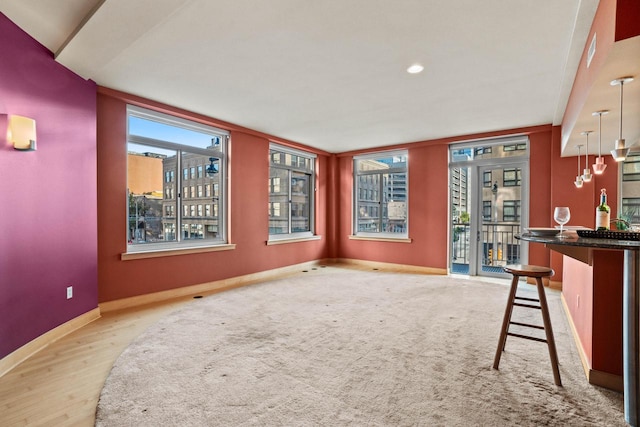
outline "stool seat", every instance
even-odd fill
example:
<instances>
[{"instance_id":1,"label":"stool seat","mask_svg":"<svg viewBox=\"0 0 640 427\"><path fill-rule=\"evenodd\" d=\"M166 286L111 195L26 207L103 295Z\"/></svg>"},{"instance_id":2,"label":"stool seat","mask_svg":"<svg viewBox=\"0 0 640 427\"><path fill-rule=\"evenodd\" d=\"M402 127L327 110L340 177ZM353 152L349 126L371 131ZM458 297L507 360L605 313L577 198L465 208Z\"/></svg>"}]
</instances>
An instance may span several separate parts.
<instances>
[{"instance_id":1,"label":"stool seat","mask_svg":"<svg viewBox=\"0 0 640 427\"><path fill-rule=\"evenodd\" d=\"M504 271L513 275L511 286L506 307L499 341L495 356L493 368L498 369L502 353L505 348L507 336L509 336L547 343L553 371L555 385L562 386L558 365L557 353L550 320L544 287L541 278L553 276L554 272L551 268L547 267L531 265L524 265L516 264L503 267ZM525 308L539 309L541 312L544 326L523 323L511 321L513 306ZM520 277L528 277L535 278L538 295L538 299L527 297L523 297L517 296L517 292L518 282ZM536 337L522 334L509 332L509 325L545 330L546 339Z\"/></svg>"},{"instance_id":2,"label":"stool seat","mask_svg":"<svg viewBox=\"0 0 640 427\"><path fill-rule=\"evenodd\" d=\"M516 264L514 265L508 265L502 268L506 272L515 275L529 277L549 277L554 274L554 270L548 267L545 267L533 265L526 265Z\"/></svg>"}]
</instances>

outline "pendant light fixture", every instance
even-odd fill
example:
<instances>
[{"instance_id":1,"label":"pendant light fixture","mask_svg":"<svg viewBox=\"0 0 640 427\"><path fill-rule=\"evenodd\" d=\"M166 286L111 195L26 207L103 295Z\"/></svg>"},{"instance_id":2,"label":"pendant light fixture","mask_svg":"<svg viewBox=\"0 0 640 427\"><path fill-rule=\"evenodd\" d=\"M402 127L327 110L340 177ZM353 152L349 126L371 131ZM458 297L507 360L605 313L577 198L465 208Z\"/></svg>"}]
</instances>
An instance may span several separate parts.
<instances>
[{"instance_id":1,"label":"pendant light fixture","mask_svg":"<svg viewBox=\"0 0 640 427\"><path fill-rule=\"evenodd\" d=\"M629 152L629 148L626 148L625 141L622 137L623 96L623 88L624 84L633 81L633 77L629 76L624 77L613 80L610 84L613 86L620 85L620 120L619 139L616 140L616 148L613 150L611 150L611 154L615 161L619 162L625 160Z\"/></svg>"},{"instance_id":2,"label":"pendant light fixture","mask_svg":"<svg viewBox=\"0 0 640 427\"><path fill-rule=\"evenodd\" d=\"M592 175L590 169L588 165L588 159L589 147L588 149L589 134L593 132L594 131L583 131L581 134L586 136L586 140L585 161L585 168L583 171L582 178L583 182L590 182L592 179Z\"/></svg>"},{"instance_id":3,"label":"pendant light fixture","mask_svg":"<svg viewBox=\"0 0 640 427\"><path fill-rule=\"evenodd\" d=\"M580 170L580 160L581 154L580 152L582 145L578 145L578 174L574 183L577 189L578 188L582 188L583 184L582 175L581 177Z\"/></svg>"},{"instance_id":4,"label":"pendant light fixture","mask_svg":"<svg viewBox=\"0 0 640 427\"><path fill-rule=\"evenodd\" d=\"M605 159L601 156L601 147L602 131L601 129L602 115L608 114L609 110L601 110L592 113L593 117L597 115L599 117L598 142L598 156L595 160L595 163L591 166L593 166L594 174L598 175L602 175L605 170L607 166L605 163Z\"/></svg>"}]
</instances>

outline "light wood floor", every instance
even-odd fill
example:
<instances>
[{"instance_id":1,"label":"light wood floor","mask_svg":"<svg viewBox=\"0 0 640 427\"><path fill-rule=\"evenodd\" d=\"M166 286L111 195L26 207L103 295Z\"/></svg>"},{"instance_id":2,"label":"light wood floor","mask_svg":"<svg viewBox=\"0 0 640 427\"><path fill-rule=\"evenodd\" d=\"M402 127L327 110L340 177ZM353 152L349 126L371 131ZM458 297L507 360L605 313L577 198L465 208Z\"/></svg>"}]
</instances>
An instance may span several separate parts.
<instances>
[{"instance_id":1,"label":"light wood floor","mask_svg":"<svg viewBox=\"0 0 640 427\"><path fill-rule=\"evenodd\" d=\"M93 426L95 421L95 412L100 392L114 362L131 341L162 316L192 300L190 297L172 301L118 311L103 313L101 318L51 344L0 378L0 426L6 427L21 426Z\"/></svg>"}]
</instances>

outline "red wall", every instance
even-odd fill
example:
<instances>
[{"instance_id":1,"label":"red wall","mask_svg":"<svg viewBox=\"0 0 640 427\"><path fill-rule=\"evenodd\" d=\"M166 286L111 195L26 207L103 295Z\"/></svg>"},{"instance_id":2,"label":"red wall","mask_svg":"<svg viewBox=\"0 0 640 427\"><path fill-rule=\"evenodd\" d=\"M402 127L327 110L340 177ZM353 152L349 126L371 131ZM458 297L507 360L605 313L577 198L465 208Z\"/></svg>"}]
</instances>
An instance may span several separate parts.
<instances>
[{"instance_id":1,"label":"red wall","mask_svg":"<svg viewBox=\"0 0 640 427\"><path fill-rule=\"evenodd\" d=\"M533 227L548 227L552 225L552 208L550 195L551 191L551 180L553 175L552 166L553 142L560 139L560 131L557 126L552 128L529 133L530 143L530 182L529 225ZM550 251L542 245L536 244L529 244L529 264L550 266ZM558 277L562 277L560 272L551 279L559 281Z\"/></svg>"},{"instance_id":2,"label":"red wall","mask_svg":"<svg viewBox=\"0 0 640 427\"><path fill-rule=\"evenodd\" d=\"M562 292L568 309L581 343L585 355L590 362L593 358L592 344L593 324L593 267L582 262L569 257L564 257L564 284Z\"/></svg>"},{"instance_id":3,"label":"red wall","mask_svg":"<svg viewBox=\"0 0 640 427\"><path fill-rule=\"evenodd\" d=\"M623 367L622 344L622 313L623 251L594 251L594 259L593 268L594 273L593 296L593 353L592 368L622 376Z\"/></svg>"},{"instance_id":4,"label":"red wall","mask_svg":"<svg viewBox=\"0 0 640 427\"><path fill-rule=\"evenodd\" d=\"M449 143L516 134L527 134L530 139L531 186L530 197L530 225L550 227L552 218L551 199L552 153L552 137L560 143L559 129L548 125L529 128L507 130L392 146L384 149L409 149L409 236L411 243L358 240L351 240L352 226L353 157L363 152L373 152L381 149L338 154L340 180L339 207L339 231L337 239L339 257L372 261L384 262L446 270L448 266L448 197L448 157ZM549 250L541 245L529 245L529 262L549 266Z\"/></svg>"},{"instance_id":5,"label":"red wall","mask_svg":"<svg viewBox=\"0 0 640 427\"><path fill-rule=\"evenodd\" d=\"M626 39L640 35L640 1L636 0L617 0L616 19L615 40L618 41Z\"/></svg>"},{"instance_id":6,"label":"red wall","mask_svg":"<svg viewBox=\"0 0 640 427\"><path fill-rule=\"evenodd\" d=\"M97 307L96 158L96 87L93 82L85 81L54 61L52 54L0 13L0 129L0 239L0 359L42 334L76 317ZM37 120L37 152L21 152L13 149L6 138L7 114L23 115ZM66 299L66 286L73 286L73 299Z\"/></svg>"},{"instance_id":7,"label":"red wall","mask_svg":"<svg viewBox=\"0 0 640 427\"><path fill-rule=\"evenodd\" d=\"M408 148L409 203L408 214L410 243L355 240L348 239L352 232L353 155L339 155L340 183L340 207L338 245L338 253L341 258L356 259L444 269L447 269L448 201L448 147L444 142L425 145L417 144Z\"/></svg>"},{"instance_id":8,"label":"red wall","mask_svg":"<svg viewBox=\"0 0 640 427\"><path fill-rule=\"evenodd\" d=\"M317 177L316 234L322 236L321 240L266 246L268 237L267 194L269 137L256 132L157 103L106 89L100 88L98 98L98 191L100 195L98 206L99 301L103 302L254 273L313 260L328 258L330 249L327 238L327 217L331 215L327 201L331 197L327 188L332 179L332 156L318 151ZM119 256L126 251L126 169L126 106L127 102L230 130L231 134L230 153L231 160L230 193L230 242L237 245L235 250L124 261Z\"/></svg>"},{"instance_id":9,"label":"red wall","mask_svg":"<svg viewBox=\"0 0 640 427\"><path fill-rule=\"evenodd\" d=\"M568 309L589 364L592 369L617 375L622 375L622 287L623 253L619 251L594 250L593 255L593 261L591 266L564 255L564 269L563 294Z\"/></svg>"}]
</instances>

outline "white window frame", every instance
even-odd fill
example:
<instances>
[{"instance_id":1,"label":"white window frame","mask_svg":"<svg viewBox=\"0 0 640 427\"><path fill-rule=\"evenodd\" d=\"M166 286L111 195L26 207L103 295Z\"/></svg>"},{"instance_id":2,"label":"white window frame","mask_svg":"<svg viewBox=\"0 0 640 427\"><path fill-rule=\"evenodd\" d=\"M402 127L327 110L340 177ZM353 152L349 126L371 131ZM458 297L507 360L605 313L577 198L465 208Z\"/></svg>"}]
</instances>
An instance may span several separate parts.
<instances>
[{"instance_id":1,"label":"white window frame","mask_svg":"<svg viewBox=\"0 0 640 427\"><path fill-rule=\"evenodd\" d=\"M309 160L311 165L310 178L309 211L309 221L310 231L300 232L292 232L292 206L293 204L290 198L288 205L288 221L289 233L271 234L269 229L269 235L268 242L275 242L287 240L303 240L316 237L315 232L315 228L316 184L316 166L317 156L309 152L295 149L271 142L269 146L269 172L272 168L271 157L272 150L305 158ZM288 183L280 182L280 186L288 187L289 195L291 199L292 183L291 177L293 172L297 172L310 173L294 166L282 164L275 167L288 170ZM268 213L271 214L271 183L270 180L268 184L269 192L269 200ZM269 181L271 177L269 173Z\"/></svg>"},{"instance_id":2,"label":"white window frame","mask_svg":"<svg viewBox=\"0 0 640 427\"><path fill-rule=\"evenodd\" d=\"M352 201L353 205L352 216L352 235L357 237L379 239L408 239L409 233L409 150L394 150L392 151L384 151L355 156L353 159L353 188ZM383 230L378 232L366 231L358 231L358 213L360 209L359 202L359 196L361 192L359 185L358 163L362 161L383 159L384 158L402 156L406 158L406 165L403 171L388 169L393 173L404 173L406 177L406 200L402 200L406 203L405 220L406 225L403 232L391 232ZM377 195L381 200L377 211L382 221L383 215L382 199L384 194L384 184L381 179L379 190L370 192L371 195ZM370 175L373 173L369 173L364 175Z\"/></svg>"},{"instance_id":3,"label":"white window frame","mask_svg":"<svg viewBox=\"0 0 640 427\"><path fill-rule=\"evenodd\" d=\"M175 187L179 191L185 187L183 183L185 171L190 171L182 165L182 152L191 153L217 158L219 166L218 174L220 193L218 197L218 235L215 239L199 240L183 240L181 232L184 224L190 224L182 221L185 210L191 209L185 200L189 198L190 194L176 194L176 226L175 234L176 240L172 241L134 245L128 244L126 254L132 254L152 252L163 252L186 249L210 248L228 245L228 220L227 216L229 195L228 190L228 147L230 143L230 135L228 131L211 126L132 105L127 105L127 144L132 143L177 151L177 161L174 175ZM203 148L131 134L129 130L129 117L135 117L210 135L219 138L220 144L214 148Z\"/></svg>"}]
</instances>

